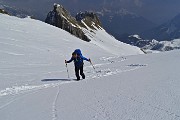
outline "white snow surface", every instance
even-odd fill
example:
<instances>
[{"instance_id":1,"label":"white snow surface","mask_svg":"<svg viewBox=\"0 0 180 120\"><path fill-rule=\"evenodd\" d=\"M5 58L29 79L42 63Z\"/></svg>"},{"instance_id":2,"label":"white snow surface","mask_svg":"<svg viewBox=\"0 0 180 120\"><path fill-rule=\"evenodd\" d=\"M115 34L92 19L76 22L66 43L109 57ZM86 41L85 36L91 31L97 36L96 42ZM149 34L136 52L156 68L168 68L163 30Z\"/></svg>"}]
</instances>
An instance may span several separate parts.
<instances>
[{"instance_id":1,"label":"white snow surface","mask_svg":"<svg viewBox=\"0 0 180 120\"><path fill-rule=\"evenodd\" d=\"M3 120L180 120L180 72L180 55L178 50L156 54L136 55L134 54L141 53L137 48L129 46L125 47L126 45L122 43L110 42L111 40L105 32L101 31L97 31L96 35L92 36L92 42L88 43L77 38L62 30L39 21L28 19L30 18L21 19L0 14L0 89L0 119ZM68 79L64 60L70 58L72 51L77 48L82 49L83 55L91 58L96 70L87 62L85 62L84 69L86 76L86 80L77 81L73 80L75 77L73 64L68 64L68 68L71 79ZM104 41L105 42L101 42L100 36L102 35ZM121 45L122 49L116 46ZM134 56L126 56L130 54Z\"/></svg>"}]
</instances>

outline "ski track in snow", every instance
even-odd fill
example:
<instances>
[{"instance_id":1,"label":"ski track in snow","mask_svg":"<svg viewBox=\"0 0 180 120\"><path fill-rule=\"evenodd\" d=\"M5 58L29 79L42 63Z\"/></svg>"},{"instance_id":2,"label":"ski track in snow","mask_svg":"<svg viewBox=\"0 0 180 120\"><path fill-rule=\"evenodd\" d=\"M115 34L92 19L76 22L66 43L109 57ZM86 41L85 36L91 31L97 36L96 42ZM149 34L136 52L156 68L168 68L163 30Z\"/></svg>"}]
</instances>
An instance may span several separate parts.
<instances>
[{"instance_id":1,"label":"ski track in snow","mask_svg":"<svg viewBox=\"0 0 180 120\"><path fill-rule=\"evenodd\" d=\"M60 86L66 84L72 83L78 81L66 81L64 82L52 83L48 84L36 85L32 85L14 86L10 87L0 91L0 98L4 96L11 95L17 95L22 94L29 95L29 91L32 95L32 92L37 92L40 90L49 88L53 87L57 87L58 88L57 93L52 104L52 120L58 120L57 107L56 105L57 103L60 92ZM91 75L87 76L87 79L85 80L93 79L91 78L96 79L113 75L125 72L128 72L136 70L145 66L147 65L136 64L132 64L125 66L128 69L126 70L115 69L114 71L107 67L106 66L113 64L117 62L122 62L126 60L126 58L120 57L110 57L106 58L104 57L100 59L104 61L108 61L102 64L95 64L94 66L97 67L96 69L98 70L98 68L103 67L105 67L106 68L99 71L95 71L91 68L91 72L90 70ZM100 117L104 119L105 120L112 120L110 116L110 112L100 103L98 105L100 109L100 111L98 111L94 109L90 106L85 105L87 109L92 110L98 115L96 117L96 115L92 118L98 120L98 117ZM19 100L20 98L24 96L24 95L22 96L17 98L1 106L0 105L0 109L2 109L6 107L15 101ZM86 66L85 69L91 67L93 66L91 66ZM47 73L42 73L44 74L48 74L53 72L49 72ZM64 71L58 71L61 72L66 72L66 70L62 70ZM112 59L116 59L117 60L112 60ZM176 116L178 116L177 114Z\"/></svg>"},{"instance_id":2,"label":"ski track in snow","mask_svg":"<svg viewBox=\"0 0 180 120\"><path fill-rule=\"evenodd\" d=\"M0 50L1 53L3 53L16 56L23 56L25 54L11 52L9 51L4 51Z\"/></svg>"},{"instance_id":3,"label":"ski track in snow","mask_svg":"<svg viewBox=\"0 0 180 120\"><path fill-rule=\"evenodd\" d=\"M70 83L71 83L76 81L66 81L64 82L54 83L38 85L30 85L14 86L10 87L3 90L0 90L0 97L1 97L9 95L21 94L22 93L34 90L38 90L47 88L52 87L57 87L57 86ZM88 72L92 74L86 77L88 78L86 80L97 78L100 78L113 75L120 73L133 71L146 66L148 65L135 64L131 64L126 66L127 68L127 70L115 69L114 71L107 67L108 68L100 70L99 71L95 71L92 69L90 70L92 71ZM115 57L111 57L105 58L105 57L102 59L107 60L108 60L108 62L101 64L96 64L93 66L97 67L104 66L115 63L116 62L121 62L125 60L127 60L123 58L123 59L111 62L109 60L113 58L115 58ZM64 71L55 71L58 72L64 72L67 70L62 70ZM53 72L48 72L46 73L42 73L45 74L49 74ZM89 66L85 67L85 69L89 67L93 67L92 66ZM120 57L116 57L116 60L118 58ZM98 68L96 69L98 70Z\"/></svg>"},{"instance_id":4,"label":"ski track in snow","mask_svg":"<svg viewBox=\"0 0 180 120\"><path fill-rule=\"evenodd\" d=\"M32 85L28 86L30 85L17 86L13 86L0 91L0 97L6 96L9 95L14 95L24 93L31 91L35 91L48 88L52 87L56 87L60 85L74 82L76 81L67 81L65 82L53 83L49 84L35 85L34 86Z\"/></svg>"},{"instance_id":5,"label":"ski track in snow","mask_svg":"<svg viewBox=\"0 0 180 120\"><path fill-rule=\"evenodd\" d=\"M113 65L114 63L126 61L128 59L124 57L103 57L101 58L99 59L103 61L107 61L106 63L100 64L96 64L93 66L97 67L95 71L94 69L94 74L95 74L97 75L93 75L93 74L89 76L86 76L92 78L97 78L109 76L114 75L120 73L128 72L136 70L147 66L147 64L132 64L124 66L125 69L126 67L126 70L122 70L120 69L121 67L120 65L118 69L117 65L116 67L113 67L117 69L112 70L108 67L107 67L104 69L101 68L102 66L109 65ZM89 67L93 67L91 66L86 66ZM99 68L101 69L99 70L98 70ZM111 68L113 68L112 66ZM92 72L91 70L90 72ZM113 60L114 59L116 60Z\"/></svg>"},{"instance_id":6,"label":"ski track in snow","mask_svg":"<svg viewBox=\"0 0 180 120\"><path fill-rule=\"evenodd\" d=\"M59 95L60 91L60 86L58 86L58 88L57 93L53 102L52 109L52 120L58 120L58 117L57 110L56 106Z\"/></svg>"}]
</instances>

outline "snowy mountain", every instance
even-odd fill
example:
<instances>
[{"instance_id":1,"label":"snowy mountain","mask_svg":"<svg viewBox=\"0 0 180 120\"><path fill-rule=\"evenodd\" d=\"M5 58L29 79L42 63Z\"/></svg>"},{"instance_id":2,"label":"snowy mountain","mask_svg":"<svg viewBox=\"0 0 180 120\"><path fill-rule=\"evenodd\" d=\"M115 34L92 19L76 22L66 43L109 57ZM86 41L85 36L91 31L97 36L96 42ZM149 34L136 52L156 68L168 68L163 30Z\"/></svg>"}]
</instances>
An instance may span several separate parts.
<instances>
[{"instance_id":1,"label":"snowy mountain","mask_svg":"<svg viewBox=\"0 0 180 120\"><path fill-rule=\"evenodd\" d=\"M179 23L180 19L180 14L178 14L178 15L173 18L173 19L168 22L161 25L150 30L146 31L141 34L144 38L149 39L155 39L159 41L164 41L166 40L171 41L171 40L180 38L180 21Z\"/></svg>"},{"instance_id":2,"label":"snowy mountain","mask_svg":"<svg viewBox=\"0 0 180 120\"><path fill-rule=\"evenodd\" d=\"M79 38L88 42L91 41L91 43L93 43L107 51L114 51L111 53L120 54L125 54L120 52L122 49L127 50L125 49L130 49L132 50L130 53L130 55L133 50L134 52L135 54L138 50L138 52L142 53L139 48L128 45L118 41L114 37L110 35L102 28L100 20L98 18L95 13L89 12L82 12L77 14L76 17L77 18L72 17L68 11L61 5L57 4L54 4L54 10L51 11L47 16L46 21L47 23L58 27L64 30L65 30L73 35L74 35ZM112 48L113 45L113 50Z\"/></svg>"},{"instance_id":3,"label":"snowy mountain","mask_svg":"<svg viewBox=\"0 0 180 120\"><path fill-rule=\"evenodd\" d=\"M0 115L2 120L58 120L62 119L65 120L124 120L180 120L180 98L179 94L180 90L179 83L180 85L179 77L180 64L179 62L180 56L179 51L168 52L159 54L137 55L141 53L140 49L119 42L102 30L97 30L95 34L86 33L93 38L88 42L83 41L63 30L44 23L40 21L28 18L22 19L6 15L0 14L0 84ZM63 60L70 58L72 51L77 48L81 48L84 56L91 58L95 68L95 71L90 64L85 61L84 70L86 75L86 79L78 82L73 80L75 77L73 64L68 64L69 73L71 78L67 78L67 70ZM133 56L126 56L128 55L135 55Z\"/></svg>"},{"instance_id":4,"label":"snowy mountain","mask_svg":"<svg viewBox=\"0 0 180 120\"><path fill-rule=\"evenodd\" d=\"M54 9L47 15L46 22L50 24L58 27L63 29L85 41L91 41L92 37L96 35L97 31L105 31L102 27L101 21L100 20L96 14L92 12L81 12L76 15L76 17L72 17L68 11L61 5L57 4L54 4ZM169 50L179 49L177 42L172 42L170 45L168 41L160 42L154 42L154 40L150 39L146 39L142 38L138 35L122 34L118 34L121 30L118 28L121 26L120 24L124 25L125 28L128 28L126 23L120 22L118 18L122 18L126 22L131 19L135 19L141 17L124 9L117 11L113 14L112 15L113 11L105 9L104 8L101 12L97 12L98 15L102 17L107 17L108 14L109 16L110 17L106 18L106 22L108 21L110 23L106 23L106 31L107 29L111 33L122 42L138 47L145 50L170 51ZM178 24L178 17L177 17L170 23ZM142 21L138 20L141 23L136 27L141 26L145 27L144 26ZM105 18L103 18L102 23L104 23L105 22ZM129 16L128 20L126 20L127 15L128 16ZM128 24L132 27L137 28L132 25ZM122 26L123 32L125 32L125 30ZM173 29L169 30L169 31L173 32ZM138 24L132 23L136 26ZM117 27L116 28L115 30L113 26ZM135 31L138 33L137 29ZM116 34L113 33L117 32L116 33Z\"/></svg>"},{"instance_id":5,"label":"snowy mountain","mask_svg":"<svg viewBox=\"0 0 180 120\"><path fill-rule=\"evenodd\" d=\"M137 14L130 12L125 9L115 10L111 10L105 9L105 8L95 14L94 12L83 12L77 13L76 17L72 17L68 11L61 5L56 4L55 3L54 8L51 12L49 12L45 21L50 24L61 28L82 39L86 41L87 41L91 40L87 38L83 33L82 28L87 28L86 26L88 26L88 28L94 29L96 29L92 26L94 25L97 27L95 28L100 28L104 27L105 30L119 40L121 40L122 37L120 36L125 33L136 34L154 27L155 25L151 22L142 17L137 15ZM99 15L100 19L98 17ZM86 25L83 24L85 23Z\"/></svg>"},{"instance_id":6,"label":"snowy mountain","mask_svg":"<svg viewBox=\"0 0 180 120\"><path fill-rule=\"evenodd\" d=\"M146 52L151 52L155 51L153 52L162 51L168 51L173 50L180 49L180 39L176 39L169 41L159 41L152 39L154 40L151 40L145 39L138 35L129 35L128 37L128 34L126 34L121 41L125 43L129 44L133 46L136 46L140 48L145 52L148 53ZM154 51L151 51L152 50Z\"/></svg>"}]
</instances>

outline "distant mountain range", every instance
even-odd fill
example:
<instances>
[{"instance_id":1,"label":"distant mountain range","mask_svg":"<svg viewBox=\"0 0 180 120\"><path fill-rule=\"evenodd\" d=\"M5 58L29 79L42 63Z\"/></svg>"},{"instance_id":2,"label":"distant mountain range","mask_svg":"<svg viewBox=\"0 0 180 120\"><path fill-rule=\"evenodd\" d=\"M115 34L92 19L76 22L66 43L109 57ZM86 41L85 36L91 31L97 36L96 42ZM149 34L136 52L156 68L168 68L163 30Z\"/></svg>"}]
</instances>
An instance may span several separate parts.
<instances>
[{"instance_id":1,"label":"distant mountain range","mask_svg":"<svg viewBox=\"0 0 180 120\"><path fill-rule=\"evenodd\" d=\"M34 16L32 14L22 9L17 8L8 6L6 5L4 5L0 3L0 9L4 10L5 11L10 15L22 18L24 18L28 16Z\"/></svg>"},{"instance_id":2,"label":"distant mountain range","mask_svg":"<svg viewBox=\"0 0 180 120\"><path fill-rule=\"evenodd\" d=\"M142 37L146 39L155 39L159 41L167 40L168 41L175 39L180 38L180 14L179 14L176 16L171 20L159 26L152 29L146 31L141 34Z\"/></svg>"},{"instance_id":3,"label":"distant mountain range","mask_svg":"<svg viewBox=\"0 0 180 120\"><path fill-rule=\"evenodd\" d=\"M122 35L127 33L130 34L139 34L144 31L151 29L157 25L148 20L143 17L129 11L125 9L121 9L117 11L118 10L112 10L104 9L99 12L97 12L99 15L102 22L103 27L111 34L118 39L121 40Z\"/></svg>"},{"instance_id":4,"label":"distant mountain range","mask_svg":"<svg viewBox=\"0 0 180 120\"><path fill-rule=\"evenodd\" d=\"M180 14L174 17L174 18L163 24L146 31L142 32L143 33L133 35L131 34L125 34L121 35L119 40L125 43L139 47L146 50L150 50L167 51L176 49L180 49Z\"/></svg>"}]
</instances>

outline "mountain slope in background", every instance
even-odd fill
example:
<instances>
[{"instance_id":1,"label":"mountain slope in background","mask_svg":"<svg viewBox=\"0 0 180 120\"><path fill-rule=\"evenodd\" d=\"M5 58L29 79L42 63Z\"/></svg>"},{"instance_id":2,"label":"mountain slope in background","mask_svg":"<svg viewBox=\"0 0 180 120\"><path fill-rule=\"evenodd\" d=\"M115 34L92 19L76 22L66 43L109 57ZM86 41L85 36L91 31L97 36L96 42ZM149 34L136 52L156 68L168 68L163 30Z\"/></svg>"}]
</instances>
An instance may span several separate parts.
<instances>
[{"instance_id":1,"label":"mountain slope in background","mask_svg":"<svg viewBox=\"0 0 180 120\"><path fill-rule=\"evenodd\" d=\"M149 29L155 26L153 23L133 13L131 13L124 9L122 9L118 11L105 10L105 9L100 12L97 12L97 13L100 17L102 21L100 21L96 14L92 12L85 12L77 13L76 17L75 18L71 16L69 12L61 5L55 4L54 6L54 10L50 12L49 13L45 21L50 24L61 28L82 39L86 41L87 41L91 40L87 38L83 33L82 28L88 29L87 28L86 26L88 26L88 28L94 29L98 28L102 28L101 22L109 34L110 32L114 37L120 40L121 40L122 37L120 36L124 33L137 34ZM92 26L96 25L95 26L95 27ZM85 23L86 25L83 24Z\"/></svg>"},{"instance_id":2,"label":"mountain slope in background","mask_svg":"<svg viewBox=\"0 0 180 120\"><path fill-rule=\"evenodd\" d=\"M138 35L130 35L126 34L126 36L125 34L122 40L123 40L122 42L129 44L133 46L136 46L142 49L145 53L149 53L161 51L169 51L173 50L180 49L180 39L176 39L169 41L158 41L154 39L152 40L145 39Z\"/></svg>"},{"instance_id":3,"label":"mountain slope in background","mask_svg":"<svg viewBox=\"0 0 180 120\"><path fill-rule=\"evenodd\" d=\"M16 0L15 2L11 0L1 0L5 5L14 6L17 8L24 9L28 11L33 14L34 17L43 21L44 21L47 16L47 13L51 10L52 6L53 3L58 2L56 3L62 2L60 3L71 12L74 17L79 11L83 11L90 10L97 12L98 11L107 10L111 11L110 15L106 12L103 13L107 15L103 18L101 18L103 25L104 28L118 39L121 40L122 36L118 35L121 34L138 34L138 33L151 28L156 27L154 24L160 25L165 22L171 19L177 14L179 13L180 9L179 5L180 1L178 0L166 0L165 1L159 0L150 0L152 1L146 0L97 0L86 1L82 0L51 0L53 1L45 0L30 0L26 1L20 0ZM136 14L134 15L123 15L126 17L121 18L119 14L115 14L119 11L123 11L134 11L132 12ZM117 19L113 19L114 23L109 23L109 18L115 18ZM121 32L117 33L117 28ZM162 32L156 30L155 35L157 31L161 33ZM166 34L161 35L166 37ZM39 7L39 5L43 6L44 7ZM109 29L109 25L110 27L112 29ZM120 22L117 21L119 20Z\"/></svg>"},{"instance_id":4,"label":"mountain slope in background","mask_svg":"<svg viewBox=\"0 0 180 120\"><path fill-rule=\"evenodd\" d=\"M180 120L180 96L179 77L180 65L179 61L180 57L179 51L170 52L158 54L138 55L134 55L142 52L135 47L132 47L115 40L102 30L98 30L96 34L86 34L92 37L90 42L83 41L63 30L36 20L27 18L23 19L1 14L0 19L0 84L0 115L2 120L58 120L62 119L65 120L138 120ZM75 77L73 63L67 65L71 79L67 78L67 70L63 60L70 58L72 53L76 48L80 48L85 56L91 58L96 70L86 61L84 65L84 71L86 75L86 79L78 82L73 80ZM128 55L133 55L135 56L126 56Z\"/></svg>"},{"instance_id":5,"label":"mountain slope in background","mask_svg":"<svg viewBox=\"0 0 180 120\"><path fill-rule=\"evenodd\" d=\"M101 12L98 12L101 20L104 27L107 31L108 32L114 36L119 40L121 40L123 34L127 33L130 34L138 34L144 31L152 28L156 26L157 25L144 18L143 17L131 12L127 11L126 9L114 10L103 9Z\"/></svg>"},{"instance_id":6,"label":"mountain slope in background","mask_svg":"<svg viewBox=\"0 0 180 120\"><path fill-rule=\"evenodd\" d=\"M180 38L180 14L178 14L178 15L173 18L173 19L168 22L161 25L157 27L142 33L141 35L146 39L155 39L159 41L163 41L166 40L170 41L174 39Z\"/></svg>"},{"instance_id":7,"label":"mountain slope in background","mask_svg":"<svg viewBox=\"0 0 180 120\"><path fill-rule=\"evenodd\" d=\"M149 50L164 51L168 51L173 50L180 49L180 39L173 39L175 40L167 41L159 41L153 40L141 48L143 48L145 50Z\"/></svg>"},{"instance_id":8,"label":"mountain slope in background","mask_svg":"<svg viewBox=\"0 0 180 120\"><path fill-rule=\"evenodd\" d=\"M63 5L64 6L69 9L69 10L73 15L73 16L80 11L86 11L86 10L90 11L90 10L95 12L100 11L105 15L101 16L101 20L104 28L111 34L114 35L117 39L121 38L119 36L122 34L126 33L135 34L139 34L137 33L144 31L142 30L147 30L151 28L155 27L155 24L143 17L136 13L130 14L132 13L127 11L135 11L133 10L126 9L127 3L134 4L135 2L135 7L137 4L138 3L133 1L132 3L129 1L125 2L125 4L121 4L124 1L117 1L119 0L113 1L94 1L90 3L87 1L77 0L75 1L61 1L61 2ZM28 8L28 11L30 11L33 13L34 17L43 21L45 20L45 17L51 8L51 5L55 2L60 2L55 0L53 1L39 1L34 2L34 3L39 4L40 4L44 7L40 8L41 7L34 5L32 10L30 6L33 4L32 0L30 0L29 2L28 0L28 5L20 6L22 3L23 5L23 1L18 1L10 4L14 4L20 8L26 7L24 9ZM9 3L8 1L4 1L4 3ZM112 11L110 12L108 12L104 10ZM108 21L112 19L112 21L110 22ZM111 26L111 29L109 29L109 26ZM116 31L118 30L119 32ZM88 3L88 7L87 5ZM73 8L72 6L73 4Z\"/></svg>"},{"instance_id":9,"label":"mountain slope in background","mask_svg":"<svg viewBox=\"0 0 180 120\"><path fill-rule=\"evenodd\" d=\"M87 12L83 13L83 12L77 14L75 18L70 15L67 10L65 10L63 6L58 4L55 4L54 6L54 10L49 13L47 17L46 22L50 24L58 27L63 29L76 36L86 41L90 41L95 44L104 49L104 50L113 51L113 53L120 54L121 50L124 49L124 50L129 49L133 52L135 53L138 52L142 53L139 48L128 45L118 41L112 36L111 36L102 28L101 23L97 16L93 13L91 12ZM113 45L113 50L112 48Z\"/></svg>"},{"instance_id":10,"label":"mountain slope in background","mask_svg":"<svg viewBox=\"0 0 180 120\"><path fill-rule=\"evenodd\" d=\"M0 4L0 9L2 9L6 11L9 15L15 16L20 18L24 18L28 16L33 16L31 13L26 11L22 9L20 9L13 7L8 6L1 3Z\"/></svg>"}]
</instances>

